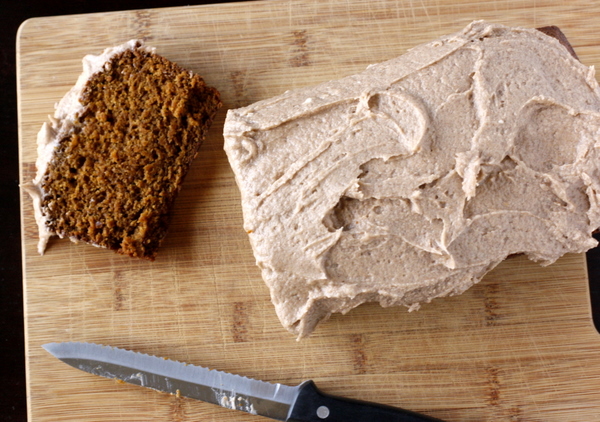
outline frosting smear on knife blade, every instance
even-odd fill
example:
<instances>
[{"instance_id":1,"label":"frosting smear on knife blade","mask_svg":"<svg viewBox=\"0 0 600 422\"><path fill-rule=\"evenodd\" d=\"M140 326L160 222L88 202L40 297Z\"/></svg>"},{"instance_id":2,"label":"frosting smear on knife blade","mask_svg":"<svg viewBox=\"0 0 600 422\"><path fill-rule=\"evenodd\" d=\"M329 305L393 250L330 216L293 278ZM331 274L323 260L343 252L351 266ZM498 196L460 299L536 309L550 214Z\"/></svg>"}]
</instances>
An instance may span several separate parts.
<instances>
[{"instance_id":1,"label":"frosting smear on knife blade","mask_svg":"<svg viewBox=\"0 0 600 422\"><path fill-rule=\"evenodd\" d=\"M280 420L285 420L299 388L285 385L270 383L220 371L118 348L90 343L64 342L43 344L44 349L68 365L92 374L144 387L178 396L200 400L234 410L238 410L253 414L257 414Z\"/></svg>"},{"instance_id":2,"label":"frosting smear on knife blade","mask_svg":"<svg viewBox=\"0 0 600 422\"><path fill-rule=\"evenodd\" d=\"M282 325L300 337L309 335L318 323L334 313L344 313L364 302L376 301L385 306L404 305L413 310L435 298L462 293L510 255L523 254L546 266L568 252L584 252L597 244L590 234L600 226L600 93L593 68L581 64L555 39L533 29L512 28L476 20L462 31L414 48L398 58L372 66L357 75L298 90L228 112L224 128L225 148L241 193L245 228Z\"/></svg>"}]
</instances>

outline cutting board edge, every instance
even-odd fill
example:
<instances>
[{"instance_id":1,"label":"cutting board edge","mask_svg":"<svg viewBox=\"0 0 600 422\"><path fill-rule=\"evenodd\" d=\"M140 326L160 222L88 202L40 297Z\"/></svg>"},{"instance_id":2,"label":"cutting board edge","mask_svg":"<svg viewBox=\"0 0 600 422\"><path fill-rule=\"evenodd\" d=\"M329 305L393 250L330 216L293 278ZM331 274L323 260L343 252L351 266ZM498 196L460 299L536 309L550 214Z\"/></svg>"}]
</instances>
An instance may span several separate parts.
<instances>
[{"instance_id":1,"label":"cutting board edge","mask_svg":"<svg viewBox=\"0 0 600 422\"><path fill-rule=\"evenodd\" d=\"M28 396L30 396L31 390L30 391L29 379L28 381ZM32 420L32 414L30 410L29 415L30 420ZM26 199L22 198L23 199L21 200L26 202L30 200L26 198L24 198ZM42 17L40 18L32 18L32 20L39 19L46 19ZM20 144L22 142L21 135L19 136L19 140ZM30 344L30 340L27 336L27 344ZM29 364L29 359L32 357L28 356L27 361L28 366ZM21 112L19 109L19 118L21 118ZM25 277L25 271L24 273L24 284L26 280ZM20 174L20 179L22 182L23 178ZM23 248L23 255L24 253L25 255L25 248ZM108 12L111 13L122 13L120 12ZM21 130L21 126L19 123L19 130ZM22 207L22 214L23 212L23 207L24 209L23 204ZM20 100L19 102L19 106L21 106ZM25 238L23 238L23 243L25 240ZM25 246L24 242L22 246ZM28 256L31 258L31 255ZM29 374L28 372L28 376L29 378ZM31 244L32 243L28 244L31 245ZM25 260L24 260L24 264L25 262ZM195 6L190 6L193 7ZM21 172L21 167L20 170Z\"/></svg>"}]
</instances>

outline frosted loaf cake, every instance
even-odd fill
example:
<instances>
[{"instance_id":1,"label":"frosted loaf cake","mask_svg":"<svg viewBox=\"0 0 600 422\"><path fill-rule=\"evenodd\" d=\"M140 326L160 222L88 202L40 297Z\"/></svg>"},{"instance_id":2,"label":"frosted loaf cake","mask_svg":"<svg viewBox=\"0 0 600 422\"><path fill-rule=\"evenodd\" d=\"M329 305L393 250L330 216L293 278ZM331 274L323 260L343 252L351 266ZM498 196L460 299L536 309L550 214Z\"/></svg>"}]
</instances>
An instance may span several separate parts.
<instances>
[{"instance_id":1,"label":"frosted loaf cake","mask_svg":"<svg viewBox=\"0 0 600 422\"><path fill-rule=\"evenodd\" d=\"M508 256L521 253L546 266L567 252L582 252L597 245L590 233L600 226L600 93L593 68L581 64L555 39L533 29L511 28L476 20L462 31L414 48L397 58L371 66L360 74L291 92L228 112L224 128L225 149L241 193L244 221L257 262L283 326L300 337L309 335L318 323L334 313L344 313L364 302L379 302L383 306L403 305L415 309L434 298L462 293Z\"/></svg>"}]
</instances>

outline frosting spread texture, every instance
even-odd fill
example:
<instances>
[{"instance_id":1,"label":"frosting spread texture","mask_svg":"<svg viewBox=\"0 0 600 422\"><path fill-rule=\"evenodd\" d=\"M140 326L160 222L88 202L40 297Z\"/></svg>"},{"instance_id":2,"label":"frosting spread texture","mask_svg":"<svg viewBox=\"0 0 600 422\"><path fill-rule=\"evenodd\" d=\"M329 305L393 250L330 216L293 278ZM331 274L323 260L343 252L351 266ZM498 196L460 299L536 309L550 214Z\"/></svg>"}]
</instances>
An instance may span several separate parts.
<instances>
[{"instance_id":1,"label":"frosting spread texture","mask_svg":"<svg viewBox=\"0 0 600 422\"><path fill-rule=\"evenodd\" d=\"M567 252L583 252L597 245L591 234L600 224L600 93L593 69L578 62L558 41L534 29L512 28L476 20L462 31L414 48L397 58L371 66L360 74L291 92L228 112L224 129L225 149L241 193L244 222L256 258L282 324L300 337L311 334L318 322L337 312L344 313L364 302L378 301L384 306L404 305L413 310L434 298L462 293L508 256L521 253L546 266Z\"/></svg>"}]
</instances>

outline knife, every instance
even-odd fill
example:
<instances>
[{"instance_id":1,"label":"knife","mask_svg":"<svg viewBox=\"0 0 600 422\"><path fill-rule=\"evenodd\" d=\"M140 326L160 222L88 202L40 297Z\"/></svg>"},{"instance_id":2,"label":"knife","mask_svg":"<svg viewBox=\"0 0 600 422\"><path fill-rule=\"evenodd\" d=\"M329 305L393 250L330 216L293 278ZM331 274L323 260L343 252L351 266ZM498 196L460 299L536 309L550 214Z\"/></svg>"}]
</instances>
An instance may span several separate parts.
<instances>
[{"instance_id":1,"label":"knife","mask_svg":"<svg viewBox=\"0 0 600 422\"><path fill-rule=\"evenodd\" d=\"M172 394L178 397L187 397L219 405L223 407L288 422L442 422L441 420L394 407L333 396L321 392L312 381L306 381L296 386L270 383L206 368L117 348L90 343L66 342L44 344L43 348L57 358L71 366L89 373Z\"/></svg>"}]
</instances>

